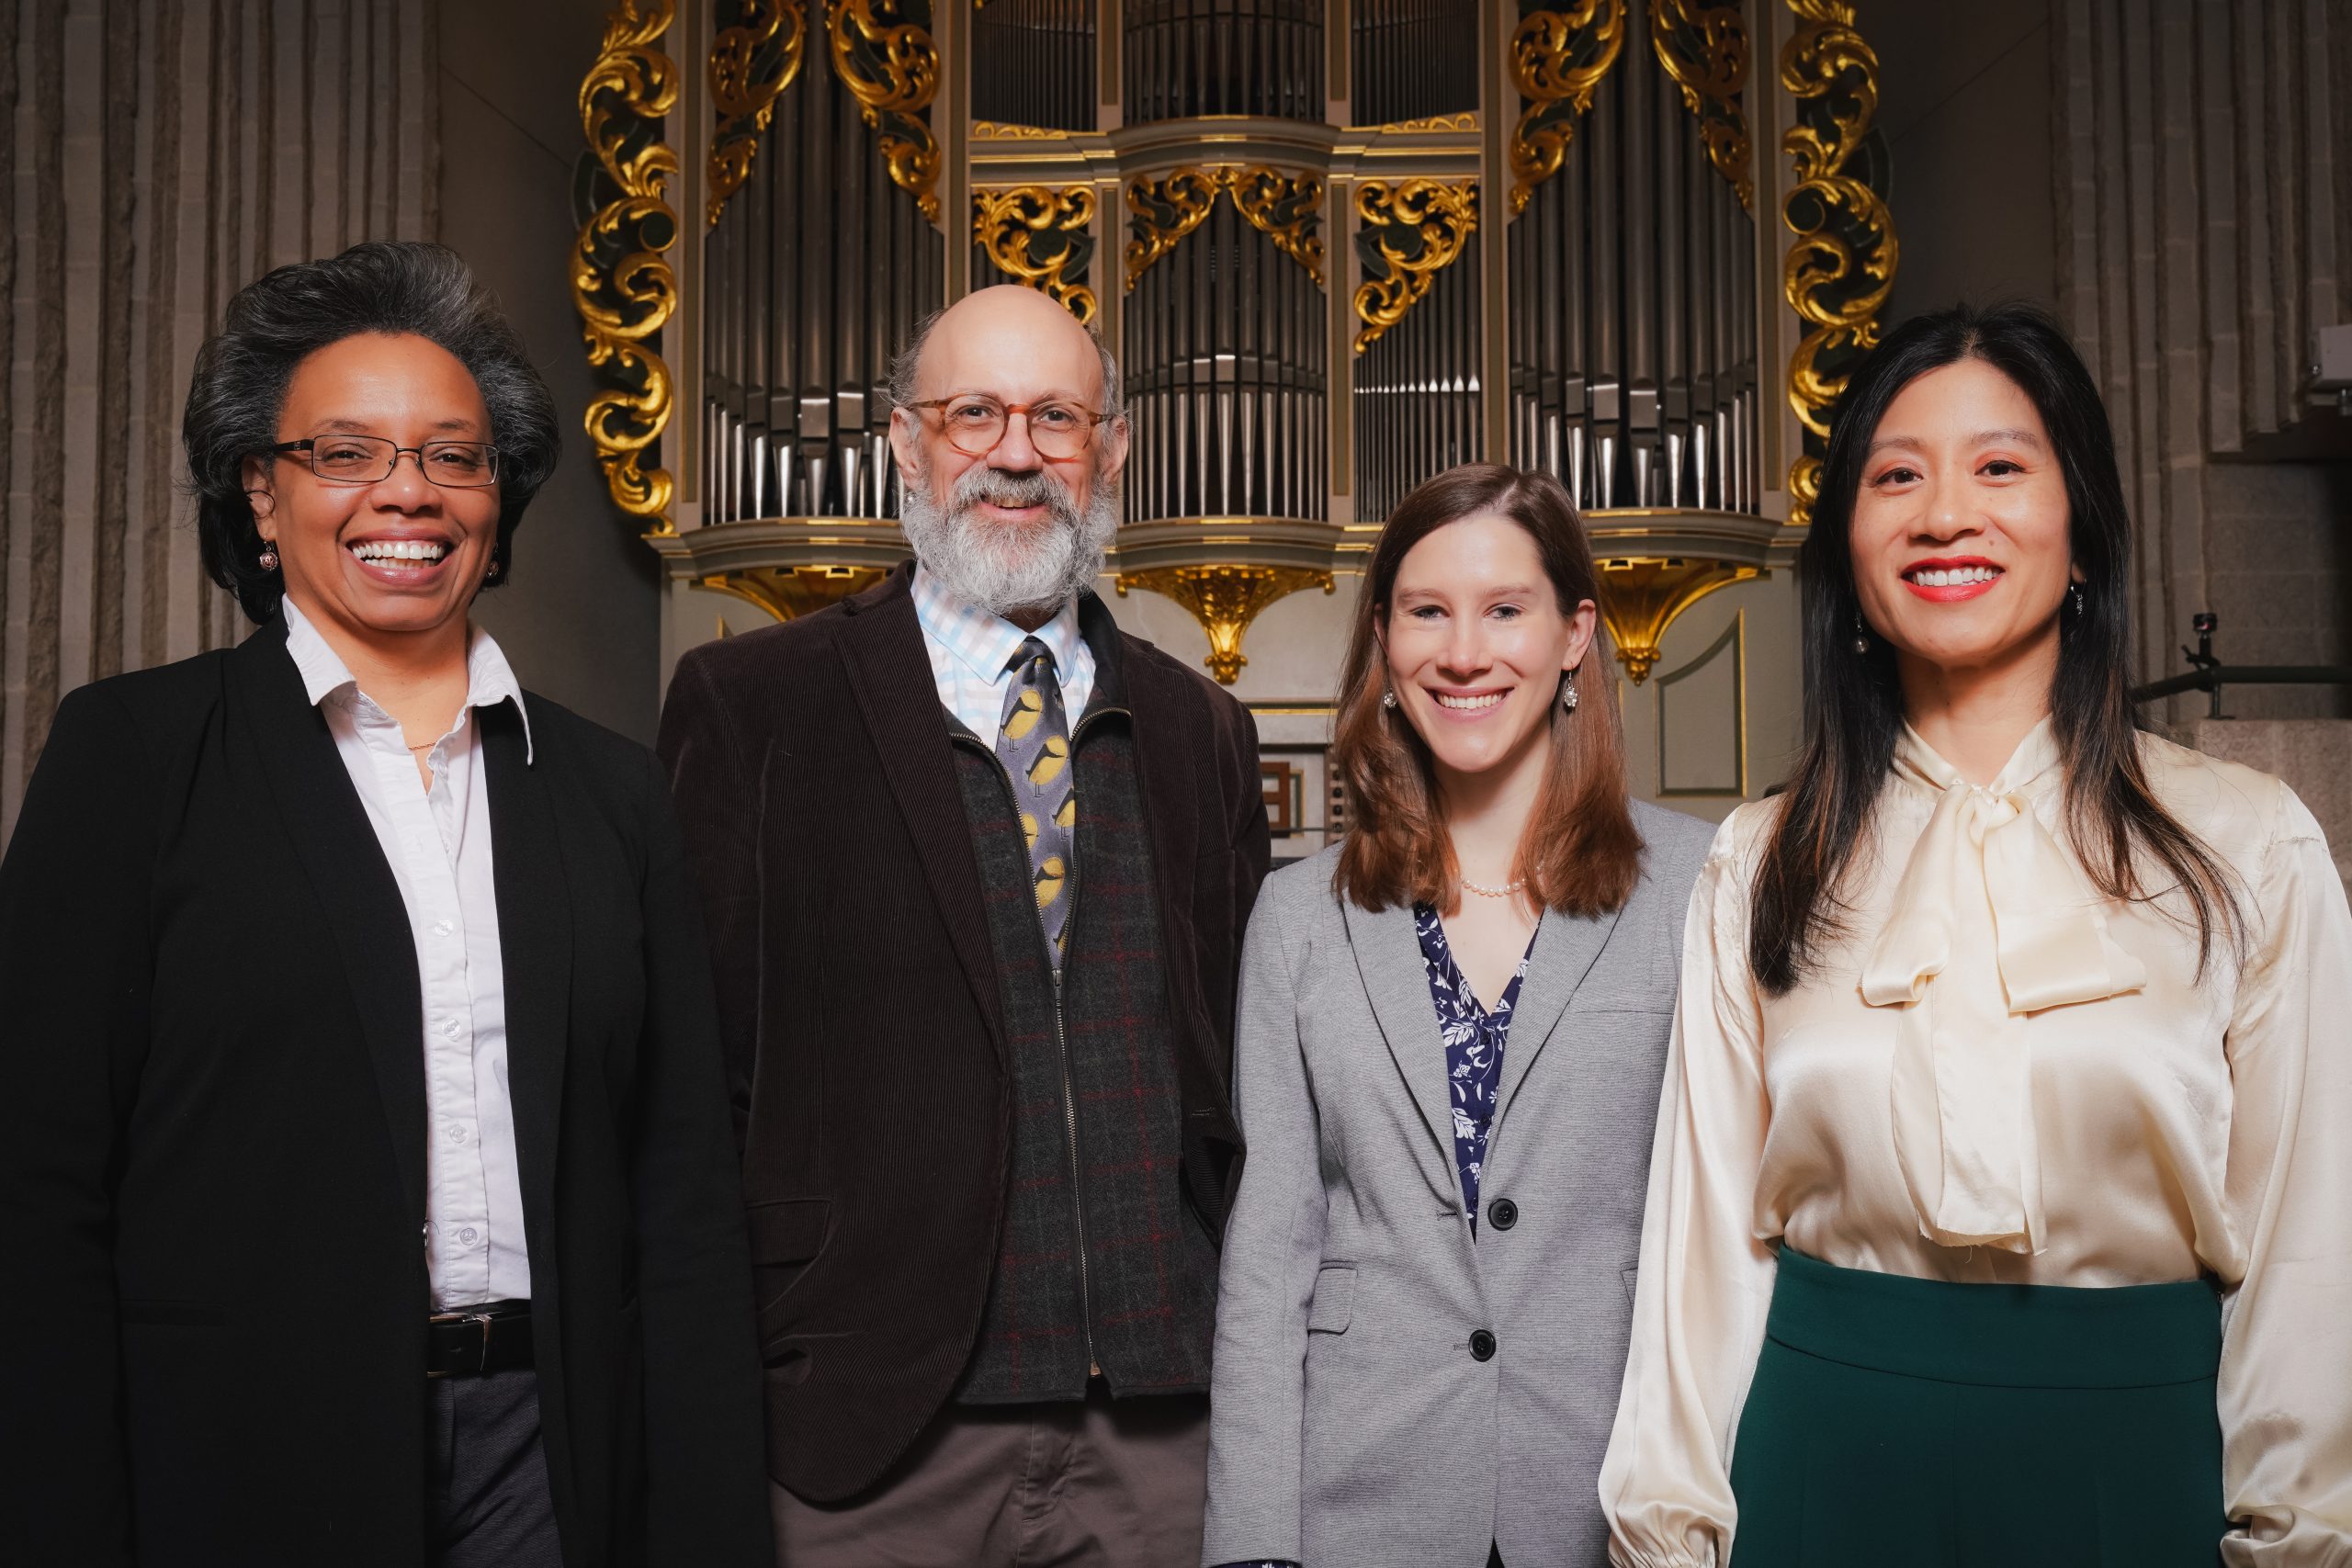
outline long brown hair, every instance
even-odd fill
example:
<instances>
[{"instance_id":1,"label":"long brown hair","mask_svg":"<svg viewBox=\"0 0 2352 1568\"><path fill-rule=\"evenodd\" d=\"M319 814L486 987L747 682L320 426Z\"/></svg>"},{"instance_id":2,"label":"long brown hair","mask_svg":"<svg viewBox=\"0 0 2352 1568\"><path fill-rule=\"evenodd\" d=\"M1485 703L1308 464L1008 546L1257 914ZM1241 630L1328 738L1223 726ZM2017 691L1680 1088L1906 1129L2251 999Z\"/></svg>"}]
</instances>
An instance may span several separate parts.
<instances>
[{"instance_id":1,"label":"long brown hair","mask_svg":"<svg viewBox=\"0 0 2352 1568\"><path fill-rule=\"evenodd\" d=\"M1340 682L1330 761L1348 790L1351 818L1333 881L1338 894L1370 910L1419 900L1450 911L1459 901L1459 874L1427 746L1401 716L1381 705L1388 684L1382 633L1401 561L1417 543L1445 525L1481 514L1509 518L1532 537L1565 615L1584 600L1599 601L1598 574L1588 539L1567 492L1549 476L1495 465L1463 465L1439 475L1411 491L1392 514L1373 551ZM1632 821L1615 688L1602 634L1597 631L1575 671L1580 705L1573 714L1551 704L1548 760L1538 797L1515 857L1511 874L1537 907L1585 917L1622 908L1638 880L1642 841Z\"/></svg>"}]
</instances>

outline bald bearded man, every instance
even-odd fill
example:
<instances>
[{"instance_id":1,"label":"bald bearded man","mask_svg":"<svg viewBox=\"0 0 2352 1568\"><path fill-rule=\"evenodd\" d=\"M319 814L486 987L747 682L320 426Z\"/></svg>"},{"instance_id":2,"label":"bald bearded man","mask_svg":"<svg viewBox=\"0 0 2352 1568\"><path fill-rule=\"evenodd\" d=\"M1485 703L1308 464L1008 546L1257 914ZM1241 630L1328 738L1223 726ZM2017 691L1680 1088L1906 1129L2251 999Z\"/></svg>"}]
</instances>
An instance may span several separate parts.
<instances>
[{"instance_id":1,"label":"bald bearded man","mask_svg":"<svg viewBox=\"0 0 2352 1568\"><path fill-rule=\"evenodd\" d=\"M926 323L894 368L892 438L914 563L834 609L693 649L677 667L661 731L714 949L755 1270L778 1550L789 1568L1070 1563L1185 1568L1199 1562L1218 1240L1243 1154L1227 1092L1239 939L1270 851L1252 720L1230 694L1117 626L1091 589L1115 527L1129 434L1111 355L1059 306L1023 287L980 290Z\"/></svg>"}]
</instances>

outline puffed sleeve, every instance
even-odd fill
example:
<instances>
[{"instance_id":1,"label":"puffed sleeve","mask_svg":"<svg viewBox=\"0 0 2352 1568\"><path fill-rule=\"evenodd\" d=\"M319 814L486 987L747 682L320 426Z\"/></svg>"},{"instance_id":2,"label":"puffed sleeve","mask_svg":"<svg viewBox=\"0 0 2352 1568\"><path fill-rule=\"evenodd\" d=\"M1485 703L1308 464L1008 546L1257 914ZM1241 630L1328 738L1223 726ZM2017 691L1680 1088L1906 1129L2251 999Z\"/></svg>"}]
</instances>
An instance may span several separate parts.
<instances>
[{"instance_id":1,"label":"puffed sleeve","mask_svg":"<svg viewBox=\"0 0 2352 1568\"><path fill-rule=\"evenodd\" d=\"M1212 1426L1203 1562L1298 1559L1302 1556L1301 1472L1307 1320L1326 1235L1326 1201L1320 1175L1318 1124L1302 1055L1295 987L1283 930L1283 888L1275 882L1259 900L1245 942L1238 1012L1234 1098L1249 1153L1223 1244L1211 1404Z\"/></svg>"},{"instance_id":2,"label":"puffed sleeve","mask_svg":"<svg viewBox=\"0 0 2352 1568\"><path fill-rule=\"evenodd\" d=\"M2225 1507L2233 1523L2222 1553L2232 1568L2335 1568L2352 1562L2352 913L2320 827L2303 804L2282 787L2278 828L2248 902L2256 944L2239 987L2226 1042L2233 1090L2227 1187L2233 1224L2247 1247L2245 1274L2227 1300L2219 1388Z\"/></svg>"},{"instance_id":3,"label":"puffed sleeve","mask_svg":"<svg viewBox=\"0 0 2352 1568\"><path fill-rule=\"evenodd\" d=\"M1680 985L1651 1162L1630 1352L1617 1417L1600 1478L1600 1501L1611 1528L1610 1559L1621 1568L1713 1568L1728 1560L1736 1515L1728 1472L1734 1427L1759 1352L1776 1265L1776 1253L1755 1235L1751 1218L1768 1117L1759 1052L1760 1010L1747 958L1747 899L1734 860L1735 818L1720 831L1695 887L1687 919Z\"/></svg>"}]
</instances>

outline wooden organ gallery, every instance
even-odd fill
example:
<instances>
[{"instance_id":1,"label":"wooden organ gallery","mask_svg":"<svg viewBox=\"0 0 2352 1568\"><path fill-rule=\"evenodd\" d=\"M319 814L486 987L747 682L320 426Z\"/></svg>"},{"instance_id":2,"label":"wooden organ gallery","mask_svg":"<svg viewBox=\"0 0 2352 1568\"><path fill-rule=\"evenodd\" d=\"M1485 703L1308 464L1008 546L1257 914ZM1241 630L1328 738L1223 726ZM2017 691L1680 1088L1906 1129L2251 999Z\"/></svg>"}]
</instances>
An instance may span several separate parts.
<instances>
[{"instance_id":1,"label":"wooden organ gallery","mask_svg":"<svg viewBox=\"0 0 2352 1568\"><path fill-rule=\"evenodd\" d=\"M664 565L664 666L693 643L810 612L874 582L905 554L888 448L889 359L924 315L974 288L1012 281L1041 290L1096 329L1118 358L1134 436L1119 538L1100 589L1122 622L1229 683L1258 715L1281 855L1310 852L1345 811L1322 768L1332 691L1363 558L1387 512L1413 485L1457 462L1493 459L1551 471L1577 496L1600 555L1637 791L1713 817L1776 783L1794 747L1799 700L1793 556L1807 522L1827 409L1876 327L1897 263L1875 114L1878 62L1842 0L630 0L615 7L580 100L586 143L573 288L603 390L584 413L611 491Z\"/></svg>"}]
</instances>

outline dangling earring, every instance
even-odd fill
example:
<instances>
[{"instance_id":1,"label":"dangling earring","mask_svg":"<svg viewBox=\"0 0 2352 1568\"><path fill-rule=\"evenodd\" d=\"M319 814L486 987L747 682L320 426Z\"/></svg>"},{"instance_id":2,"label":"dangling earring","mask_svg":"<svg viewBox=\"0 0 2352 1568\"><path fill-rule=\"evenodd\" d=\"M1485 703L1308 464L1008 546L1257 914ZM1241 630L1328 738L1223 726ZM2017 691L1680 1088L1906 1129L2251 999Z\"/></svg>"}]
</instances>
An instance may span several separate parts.
<instances>
[{"instance_id":1,"label":"dangling earring","mask_svg":"<svg viewBox=\"0 0 2352 1568\"><path fill-rule=\"evenodd\" d=\"M1852 643L1852 650L1857 655L1866 655L1870 649L1870 642L1861 613L1857 609L1854 619L1855 633Z\"/></svg>"},{"instance_id":2,"label":"dangling earring","mask_svg":"<svg viewBox=\"0 0 2352 1568\"><path fill-rule=\"evenodd\" d=\"M1560 700L1563 710L1571 714L1577 709L1578 698L1573 671L1566 673L1564 678Z\"/></svg>"},{"instance_id":3,"label":"dangling earring","mask_svg":"<svg viewBox=\"0 0 2352 1568\"><path fill-rule=\"evenodd\" d=\"M2077 619L2084 614L2086 600L2081 583L2070 582L2069 591L2071 607Z\"/></svg>"},{"instance_id":4,"label":"dangling earring","mask_svg":"<svg viewBox=\"0 0 2352 1568\"><path fill-rule=\"evenodd\" d=\"M273 541L265 539L257 561L258 568L266 573L279 570L280 559Z\"/></svg>"},{"instance_id":5,"label":"dangling earring","mask_svg":"<svg viewBox=\"0 0 2352 1568\"><path fill-rule=\"evenodd\" d=\"M1393 690L1385 690L1380 700L1381 706L1385 709L1394 710L1398 706L1398 701Z\"/></svg>"},{"instance_id":6,"label":"dangling earring","mask_svg":"<svg viewBox=\"0 0 2352 1568\"><path fill-rule=\"evenodd\" d=\"M495 585L502 581L505 572L505 564L502 551L494 549L482 581L484 587Z\"/></svg>"}]
</instances>

